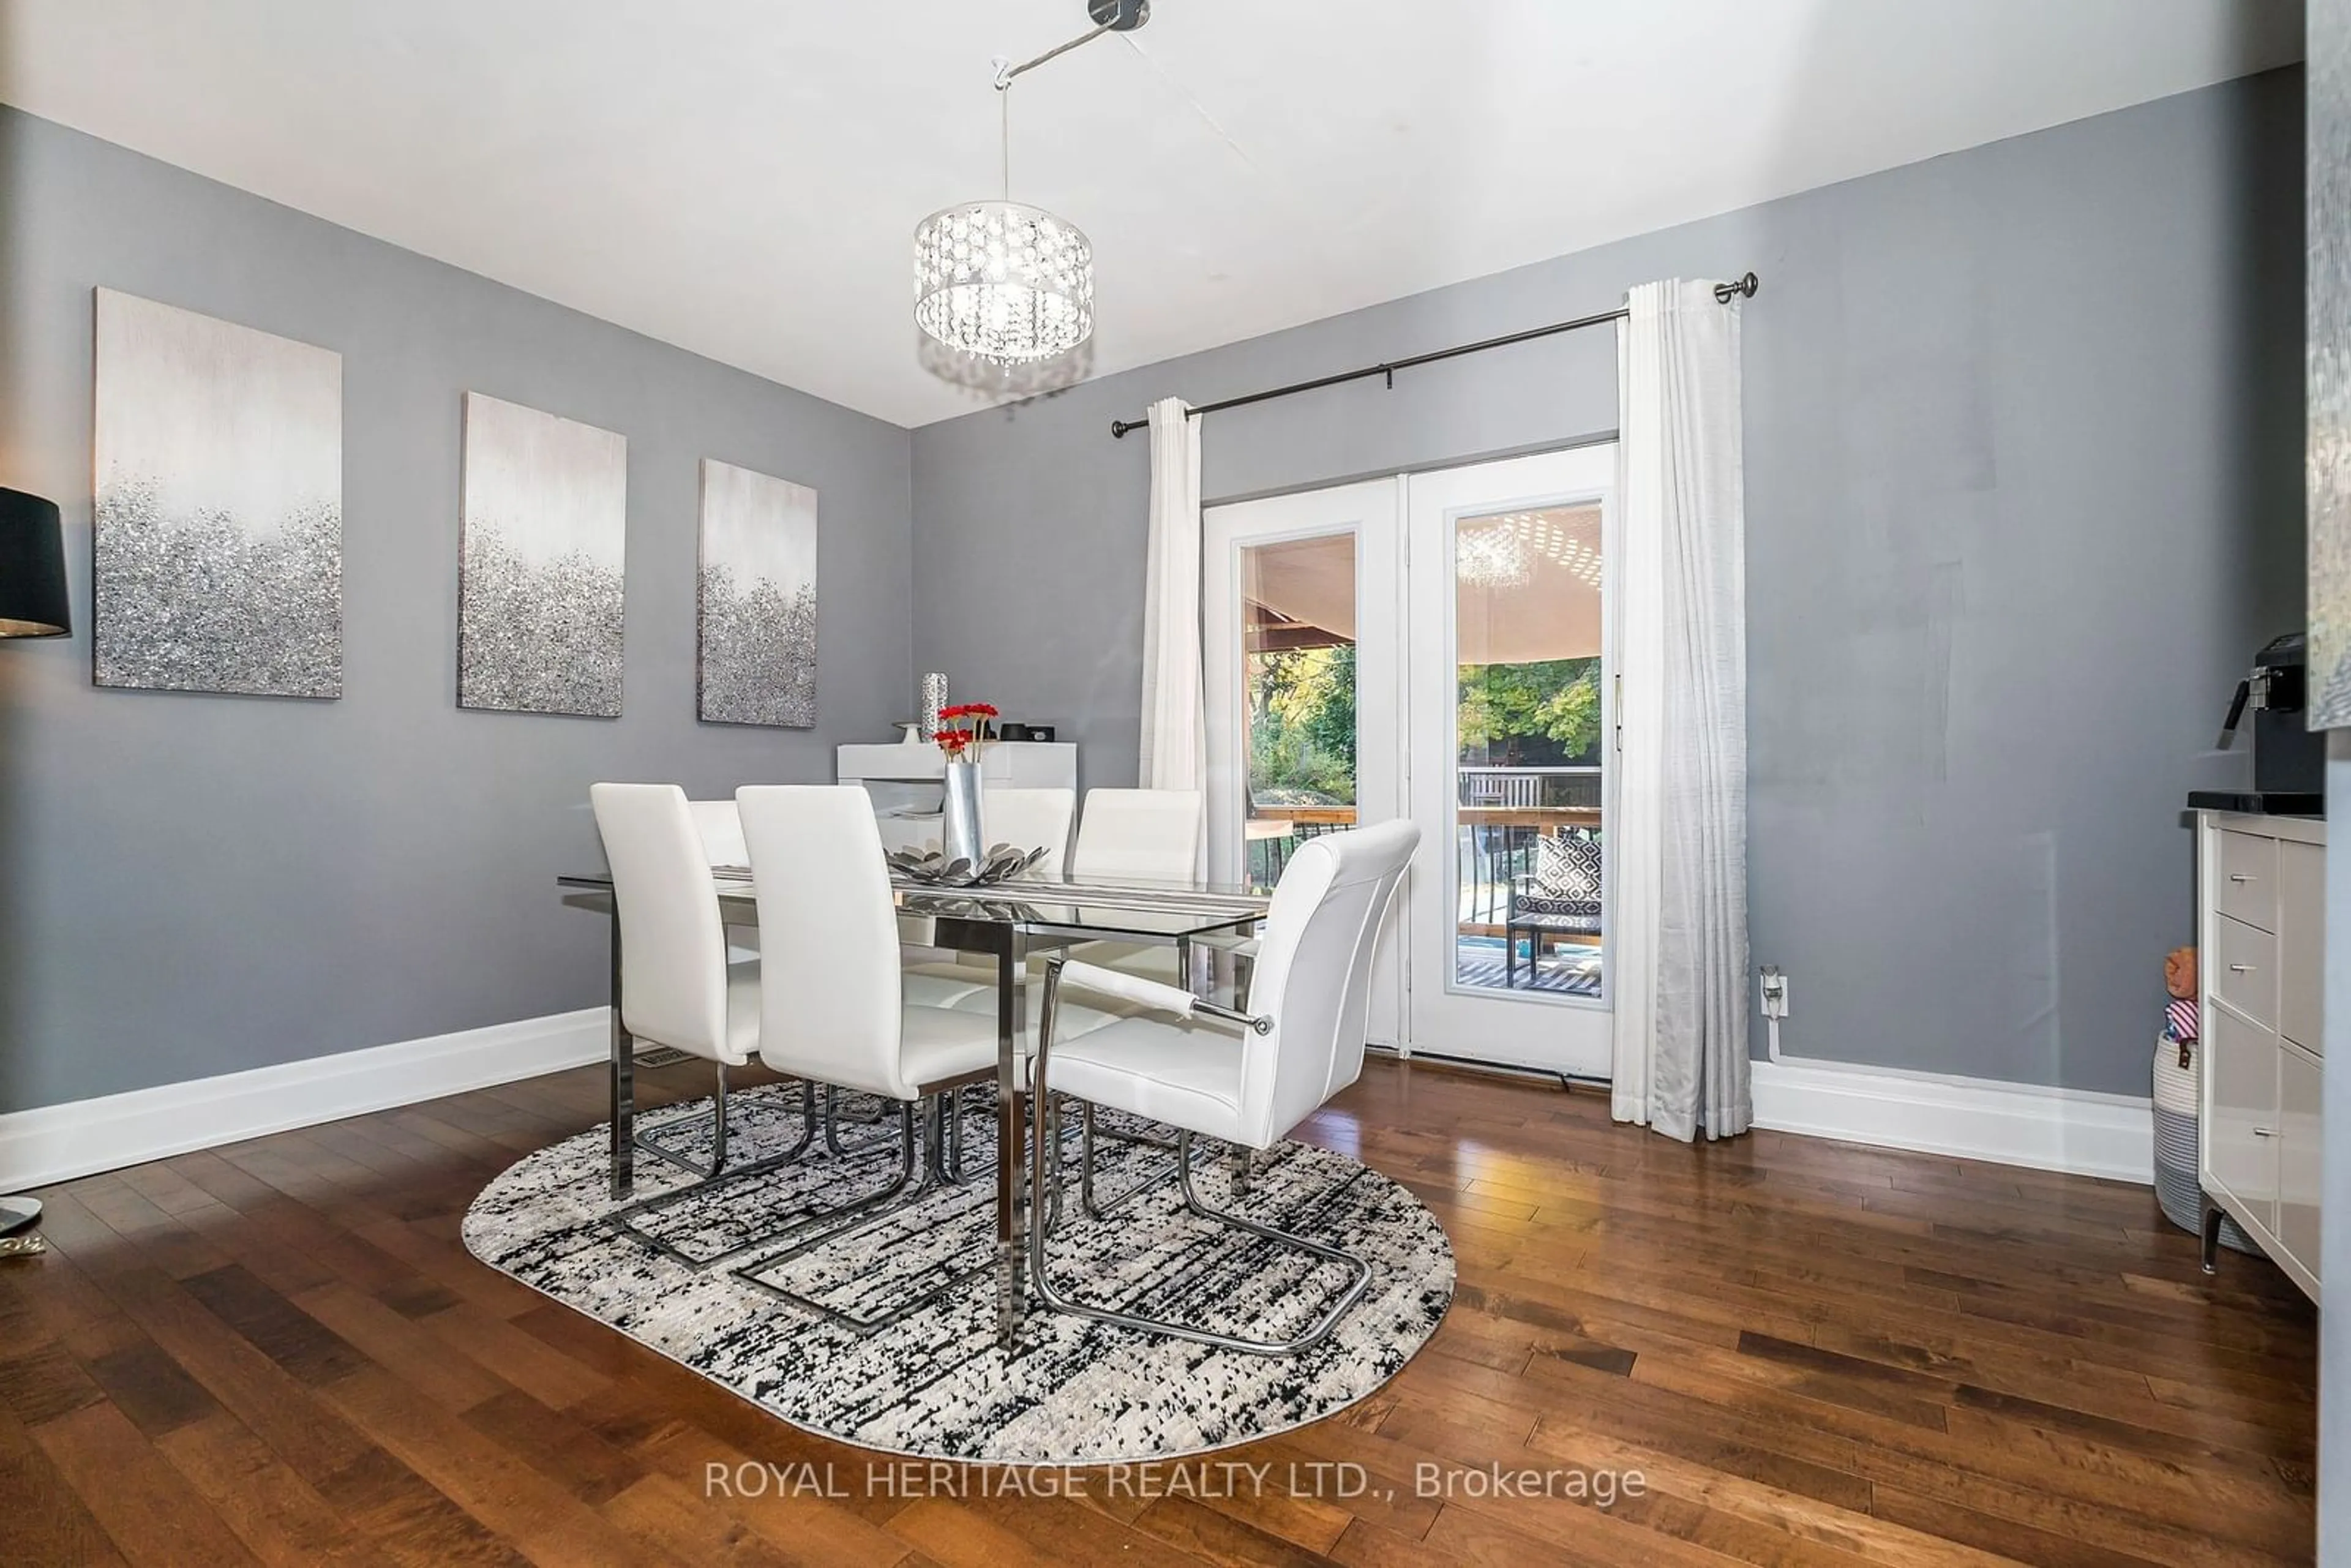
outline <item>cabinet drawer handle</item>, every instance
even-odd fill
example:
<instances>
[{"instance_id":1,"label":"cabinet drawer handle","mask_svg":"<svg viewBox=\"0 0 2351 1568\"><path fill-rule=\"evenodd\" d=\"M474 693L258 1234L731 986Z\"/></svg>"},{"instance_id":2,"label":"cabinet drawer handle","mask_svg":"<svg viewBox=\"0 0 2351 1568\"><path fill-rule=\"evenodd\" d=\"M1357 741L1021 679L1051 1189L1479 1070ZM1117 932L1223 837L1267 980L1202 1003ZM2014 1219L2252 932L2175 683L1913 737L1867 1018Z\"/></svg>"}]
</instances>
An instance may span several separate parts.
<instances>
[{"instance_id":1,"label":"cabinet drawer handle","mask_svg":"<svg viewBox=\"0 0 2351 1568\"><path fill-rule=\"evenodd\" d=\"M2254 967L2241 964L2232 964L2228 966L2230 972L2237 974L2245 974L2252 972Z\"/></svg>"},{"instance_id":2,"label":"cabinet drawer handle","mask_svg":"<svg viewBox=\"0 0 2351 1568\"><path fill-rule=\"evenodd\" d=\"M2243 873L2231 873L2229 879L2232 883L2243 884L2251 883L2258 879L2249 874Z\"/></svg>"},{"instance_id":3,"label":"cabinet drawer handle","mask_svg":"<svg viewBox=\"0 0 2351 1568\"><path fill-rule=\"evenodd\" d=\"M2254 1126L2252 1131L2255 1136L2266 1138L2277 1136L2276 1130L2269 1127Z\"/></svg>"}]
</instances>

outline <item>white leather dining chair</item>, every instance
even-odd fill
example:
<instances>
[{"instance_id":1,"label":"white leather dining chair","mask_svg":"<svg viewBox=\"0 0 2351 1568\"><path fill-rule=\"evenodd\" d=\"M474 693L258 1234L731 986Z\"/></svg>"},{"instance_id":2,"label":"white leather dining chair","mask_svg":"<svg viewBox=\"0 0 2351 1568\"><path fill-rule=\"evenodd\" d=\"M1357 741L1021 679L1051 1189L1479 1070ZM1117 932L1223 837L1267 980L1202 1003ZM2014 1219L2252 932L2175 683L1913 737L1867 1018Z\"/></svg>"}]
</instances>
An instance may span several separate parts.
<instances>
[{"instance_id":1,"label":"white leather dining chair","mask_svg":"<svg viewBox=\"0 0 2351 1568\"><path fill-rule=\"evenodd\" d=\"M729 800L689 800L688 806L703 842L707 862L714 870L724 867L741 868L747 866L747 855L736 801ZM757 960L758 952L756 926L730 924L726 926L729 964Z\"/></svg>"},{"instance_id":2,"label":"white leather dining chair","mask_svg":"<svg viewBox=\"0 0 2351 1568\"><path fill-rule=\"evenodd\" d=\"M996 1055L993 1030L972 1015L904 1002L896 917L871 799L860 786L747 786L737 794L751 863L765 958L762 1058L774 1069L910 1104L947 1082L992 1071Z\"/></svg>"},{"instance_id":3,"label":"white leather dining chair","mask_svg":"<svg viewBox=\"0 0 2351 1568\"><path fill-rule=\"evenodd\" d=\"M1114 883L1123 881L1191 883L1198 877L1203 822L1201 793L1185 790L1099 788L1087 792L1071 861L1071 874L1079 880ZM1070 951L1071 958L1175 984L1189 984L1190 946L1092 942L1075 945Z\"/></svg>"},{"instance_id":4,"label":"white leather dining chair","mask_svg":"<svg viewBox=\"0 0 2351 1568\"><path fill-rule=\"evenodd\" d=\"M1202 797L1198 791L1099 788L1087 791L1070 863L1073 878L1109 883L1127 878L1188 883L1196 879L1203 827Z\"/></svg>"},{"instance_id":5,"label":"white leather dining chair","mask_svg":"<svg viewBox=\"0 0 2351 1568\"><path fill-rule=\"evenodd\" d=\"M1043 847L1047 852L1027 873L1029 877L1059 877L1069 850L1071 828L1076 815L1077 798L1074 789L1053 788L987 788L982 794L982 827L989 847L1004 843L1025 850Z\"/></svg>"},{"instance_id":6,"label":"white leather dining chair","mask_svg":"<svg viewBox=\"0 0 2351 1568\"><path fill-rule=\"evenodd\" d=\"M732 799L716 800L690 800L687 803L696 830L702 841L706 860L713 868L747 866L747 852L737 804Z\"/></svg>"},{"instance_id":7,"label":"white leather dining chair","mask_svg":"<svg viewBox=\"0 0 2351 1568\"><path fill-rule=\"evenodd\" d=\"M832 1210L835 1218L879 1208L904 1190L914 1174L914 1108L925 1099L994 1077L998 1063L995 1014L910 1003L904 1000L896 913L870 797L860 786L747 786L737 795L752 870L764 952L759 1053L768 1067L837 1089L878 1095L898 1106L900 1158L895 1177L881 1191ZM746 1274L760 1289L865 1330L877 1326ZM1081 1031L1110 1022L1109 1016L1088 1009L1071 1019ZM761 1258L763 1270L789 1253Z\"/></svg>"},{"instance_id":8,"label":"white leather dining chair","mask_svg":"<svg viewBox=\"0 0 2351 1568\"><path fill-rule=\"evenodd\" d=\"M1032 1060L1032 1192L1059 1191L1060 1147L1051 1100L1058 1093L1176 1127L1176 1176L1189 1212L1341 1266L1350 1281L1335 1302L1308 1327L1286 1341L1259 1341L1078 1301L1050 1278L1046 1240L1062 1206L1053 1203L1029 1232L1031 1274L1040 1299L1057 1310L1257 1354L1295 1354L1323 1339L1361 1296L1369 1281L1369 1264L1337 1248L1273 1228L1202 1202L1192 1181L1192 1143L1196 1134L1259 1152L1270 1147L1357 1077L1363 1061L1372 963L1380 929L1419 836L1416 826L1402 820L1312 840L1292 855L1270 904L1247 1013L1217 1006L1174 986L1060 957L1049 959L1038 1050ZM1056 1027L1064 990L1075 988L1150 1009L1070 1039Z\"/></svg>"},{"instance_id":9,"label":"white leather dining chair","mask_svg":"<svg viewBox=\"0 0 2351 1568\"><path fill-rule=\"evenodd\" d=\"M752 866L763 945L761 1058L771 1069L905 1103L996 1066L995 978L984 974L974 984L988 992L988 1007L950 1008L908 999L899 964L897 915L869 798L860 786L748 786L737 794ZM1081 1006L1064 1018L1065 1035L1106 1024L1113 1015ZM780 867L780 874L758 874L762 867Z\"/></svg>"},{"instance_id":10,"label":"white leather dining chair","mask_svg":"<svg viewBox=\"0 0 2351 1568\"><path fill-rule=\"evenodd\" d=\"M677 1153L661 1140L667 1128L640 1131L635 1141L651 1154L707 1180L726 1167L729 1125L727 1112L728 1068L747 1064L759 1045L759 966L756 961L730 964L703 831L682 789L675 785L599 783L590 787L590 804L611 873L620 927L622 1028L634 1039L687 1052L716 1063L717 1084L707 1166Z\"/></svg>"}]
</instances>

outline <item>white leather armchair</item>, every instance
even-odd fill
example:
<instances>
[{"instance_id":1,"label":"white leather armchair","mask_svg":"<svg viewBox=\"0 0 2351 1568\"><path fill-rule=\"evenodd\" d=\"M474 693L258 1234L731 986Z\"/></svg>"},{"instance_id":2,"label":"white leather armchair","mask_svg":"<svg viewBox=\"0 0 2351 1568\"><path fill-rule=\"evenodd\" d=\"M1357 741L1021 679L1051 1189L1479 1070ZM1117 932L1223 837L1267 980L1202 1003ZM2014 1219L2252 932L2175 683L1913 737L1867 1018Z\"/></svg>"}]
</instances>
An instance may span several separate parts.
<instances>
[{"instance_id":1,"label":"white leather armchair","mask_svg":"<svg viewBox=\"0 0 2351 1568\"><path fill-rule=\"evenodd\" d=\"M1054 1132L1053 1095L1061 1093L1176 1127L1176 1166L1184 1204L1191 1213L1340 1264L1351 1280L1335 1302L1302 1332L1282 1342L1260 1341L1080 1301L1054 1280L1047 1266L1045 1242L1063 1206L1052 1205L1029 1236L1031 1272L1040 1299L1059 1310L1257 1354L1295 1354L1323 1339L1361 1296L1369 1280L1369 1265L1334 1247L1269 1228L1201 1201L1191 1176L1194 1137L1209 1136L1251 1150L1266 1150L1359 1075L1364 1052L1370 970L1379 931L1419 836L1414 824L1401 821L1313 840L1293 855L1269 908L1248 1012L1227 1009L1158 980L1060 957L1049 959L1038 1050L1032 1064L1032 1192L1059 1191L1060 1142ZM1144 1010L1071 1039L1058 1025L1071 987Z\"/></svg>"}]
</instances>

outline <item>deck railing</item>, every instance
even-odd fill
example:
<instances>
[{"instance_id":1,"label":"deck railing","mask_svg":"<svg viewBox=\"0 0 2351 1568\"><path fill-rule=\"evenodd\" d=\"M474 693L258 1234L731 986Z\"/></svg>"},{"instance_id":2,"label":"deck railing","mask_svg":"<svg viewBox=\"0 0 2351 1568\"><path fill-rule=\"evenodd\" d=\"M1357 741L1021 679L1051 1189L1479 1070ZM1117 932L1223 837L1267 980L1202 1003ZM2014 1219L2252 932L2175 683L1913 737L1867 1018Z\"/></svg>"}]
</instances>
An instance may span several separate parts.
<instances>
[{"instance_id":1,"label":"deck railing","mask_svg":"<svg viewBox=\"0 0 2351 1568\"><path fill-rule=\"evenodd\" d=\"M1531 767L1467 766L1457 768L1457 800L1461 806L1510 809L1600 807L1603 769L1595 765Z\"/></svg>"},{"instance_id":2,"label":"deck railing","mask_svg":"<svg viewBox=\"0 0 2351 1568\"><path fill-rule=\"evenodd\" d=\"M1460 925L1466 931L1499 936L1506 915L1512 880L1532 873L1536 840L1568 827L1598 827L1601 821L1601 770L1596 767L1465 768L1458 769L1455 839ZM1252 885L1269 890L1278 880L1298 845L1320 835L1354 826L1357 813L1352 806L1257 806L1252 810L1247 834L1247 876Z\"/></svg>"}]
</instances>

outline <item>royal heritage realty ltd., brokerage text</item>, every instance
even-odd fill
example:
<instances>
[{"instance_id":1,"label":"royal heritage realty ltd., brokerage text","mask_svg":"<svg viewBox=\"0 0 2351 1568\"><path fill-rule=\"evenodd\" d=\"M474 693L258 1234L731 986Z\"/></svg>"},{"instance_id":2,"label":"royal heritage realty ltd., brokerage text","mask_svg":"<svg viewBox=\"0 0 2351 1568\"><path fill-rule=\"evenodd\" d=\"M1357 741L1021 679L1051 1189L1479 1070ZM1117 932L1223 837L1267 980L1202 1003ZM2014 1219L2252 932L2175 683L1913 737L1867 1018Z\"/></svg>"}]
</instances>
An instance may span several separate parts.
<instances>
[{"instance_id":1,"label":"royal heritage realty ltd., brokerage text","mask_svg":"<svg viewBox=\"0 0 2351 1568\"><path fill-rule=\"evenodd\" d=\"M1584 1502L1605 1509L1620 1497L1639 1498L1646 1491L1646 1477L1638 1469L1478 1467L1424 1461L1415 1464L1408 1488L1373 1475L1364 1465L1343 1461L1260 1463L1238 1460L1159 1461L1085 1466L962 1464L940 1460L885 1459L853 1465L810 1461L782 1465L752 1461L705 1464L704 1491L708 1498L1086 1498L1150 1500L1168 1497L1207 1499L1280 1495L1337 1499L1368 1497L1389 1502L1403 1495L1423 1500L1539 1498Z\"/></svg>"}]
</instances>

